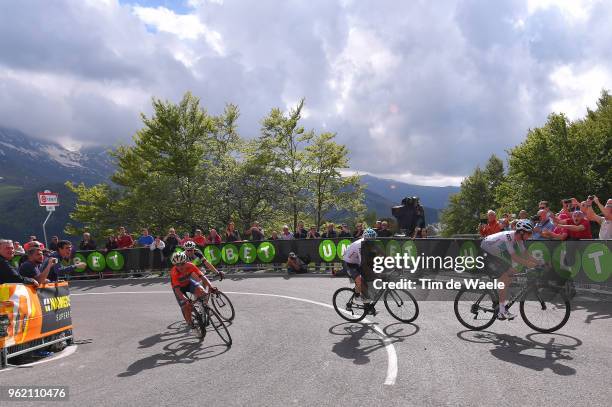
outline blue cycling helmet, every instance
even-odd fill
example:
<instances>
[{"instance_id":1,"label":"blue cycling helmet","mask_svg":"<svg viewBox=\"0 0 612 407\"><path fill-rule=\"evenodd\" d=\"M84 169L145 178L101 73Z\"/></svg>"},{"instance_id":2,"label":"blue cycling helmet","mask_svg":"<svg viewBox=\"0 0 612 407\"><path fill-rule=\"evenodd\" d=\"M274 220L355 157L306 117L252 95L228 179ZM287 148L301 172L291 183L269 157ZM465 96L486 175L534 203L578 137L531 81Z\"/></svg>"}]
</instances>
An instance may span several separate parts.
<instances>
[{"instance_id":1,"label":"blue cycling helmet","mask_svg":"<svg viewBox=\"0 0 612 407\"><path fill-rule=\"evenodd\" d=\"M363 233L363 238L367 240L374 239L378 236L377 235L376 231L371 228L367 228Z\"/></svg>"}]
</instances>

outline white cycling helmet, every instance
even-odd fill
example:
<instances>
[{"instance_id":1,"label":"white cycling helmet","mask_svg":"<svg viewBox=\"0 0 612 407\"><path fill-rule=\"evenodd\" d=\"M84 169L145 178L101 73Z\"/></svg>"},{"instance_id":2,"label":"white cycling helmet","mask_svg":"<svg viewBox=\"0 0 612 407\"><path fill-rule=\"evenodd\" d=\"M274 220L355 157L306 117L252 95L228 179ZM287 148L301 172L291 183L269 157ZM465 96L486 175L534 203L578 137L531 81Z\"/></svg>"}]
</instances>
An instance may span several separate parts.
<instances>
[{"instance_id":1,"label":"white cycling helmet","mask_svg":"<svg viewBox=\"0 0 612 407\"><path fill-rule=\"evenodd\" d=\"M531 221L527 219L522 219L518 221L517 222L515 228L516 231L523 231L528 233L532 233L534 227Z\"/></svg>"},{"instance_id":2,"label":"white cycling helmet","mask_svg":"<svg viewBox=\"0 0 612 407\"><path fill-rule=\"evenodd\" d=\"M184 248L185 250L194 249L196 248L196 243L192 241L188 241L184 243Z\"/></svg>"},{"instance_id":3,"label":"white cycling helmet","mask_svg":"<svg viewBox=\"0 0 612 407\"><path fill-rule=\"evenodd\" d=\"M374 239L376 239L377 235L376 231L371 228L367 228L363 233L363 238L367 240Z\"/></svg>"},{"instance_id":4,"label":"white cycling helmet","mask_svg":"<svg viewBox=\"0 0 612 407\"><path fill-rule=\"evenodd\" d=\"M188 259L185 253L183 252L176 252L172 255L171 260L172 264L174 265L187 263L188 261Z\"/></svg>"}]
</instances>

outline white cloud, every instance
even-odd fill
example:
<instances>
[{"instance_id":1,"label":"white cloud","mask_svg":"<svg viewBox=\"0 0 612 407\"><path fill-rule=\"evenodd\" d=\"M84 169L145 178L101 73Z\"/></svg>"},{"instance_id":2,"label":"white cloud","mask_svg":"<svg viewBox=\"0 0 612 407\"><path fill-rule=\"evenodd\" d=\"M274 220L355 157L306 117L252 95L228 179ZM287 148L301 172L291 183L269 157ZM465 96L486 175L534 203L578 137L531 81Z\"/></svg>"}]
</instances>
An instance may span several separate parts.
<instances>
[{"instance_id":1,"label":"white cloud","mask_svg":"<svg viewBox=\"0 0 612 407\"><path fill-rule=\"evenodd\" d=\"M212 49L220 55L224 55L224 48L222 39L219 33L206 27L200 20L197 14L177 14L173 11L161 6L156 8L136 6L133 9L134 13L146 24L155 27L158 31L165 32L176 35L180 40L195 40L203 36Z\"/></svg>"},{"instance_id":2,"label":"white cloud","mask_svg":"<svg viewBox=\"0 0 612 407\"><path fill-rule=\"evenodd\" d=\"M314 0L310 2L189 0L179 12L168 8L121 4L116 0L59 1L51 2L0 2L0 125L9 125L36 136L86 144L125 141L140 127L139 112L150 112L150 97L178 101L187 90L202 98L202 105L212 113L220 113L227 102L237 103L241 112L238 129L246 138L258 135L261 118L273 107L290 108L305 97L304 128L338 133L337 140L349 146L352 168L415 183L455 185L477 165L483 165L492 152L504 157L504 151L522 141L528 129L542 125L551 110L562 111L574 119L583 116L586 106L593 106L602 88L612 88L610 47L612 3L597 1L532 1L494 2L483 0L449 0L445 2L391 2Z\"/></svg>"},{"instance_id":3,"label":"white cloud","mask_svg":"<svg viewBox=\"0 0 612 407\"><path fill-rule=\"evenodd\" d=\"M531 14L541 10L546 10L552 8L557 8L570 20L579 20L584 21L589 18L593 7L596 3L601 2L601 0L528 0L527 3L528 13Z\"/></svg>"},{"instance_id":4,"label":"white cloud","mask_svg":"<svg viewBox=\"0 0 612 407\"><path fill-rule=\"evenodd\" d=\"M389 179L415 185L434 186L440 187L447 186L459 186L465 177L446 176L441 174L421 175L413 174L409 172L403 173L375 173L350 170L343 170L339 172L344 176L361 175L370 175L385 179Z\"/></svg>"},{"instance_id":5,"label":"white cloud","mask_svg":"<svg viewBox=\"0 0 612 407\"><path fill-rule=\"evenodd\" d=\"M564 65L554 70L550 75L550 79L560 97L550 103L550 109L556 112L565 113L570 119L575 120L585 116L587 106L594 109L602 88L612 89L612 76L609 69L602 66L589 66L580 71L580 67L575 67L568 65Z\"/></svg>"}]
</instances>

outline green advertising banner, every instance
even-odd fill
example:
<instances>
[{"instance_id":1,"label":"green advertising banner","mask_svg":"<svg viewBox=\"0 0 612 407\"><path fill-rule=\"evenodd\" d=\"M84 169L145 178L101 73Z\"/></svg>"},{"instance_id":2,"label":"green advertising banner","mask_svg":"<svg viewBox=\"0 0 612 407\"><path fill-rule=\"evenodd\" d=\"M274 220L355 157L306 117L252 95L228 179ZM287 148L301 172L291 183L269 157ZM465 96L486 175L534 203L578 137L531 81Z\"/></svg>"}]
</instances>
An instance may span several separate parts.
<instances>
[{"instance_id":1,"label":"green advertising banner","mask_svg":"<svg viewBox=\"0 0 612 407\"><path fill-rule=\"evenodd\" d=\"M215 246L210 245L205 247L203 253L206 258L211 264L215 265L215 266L219 264L221 260L221 250L216 246Z\"/></svg>"},{"instance_id":2,"label":"green advertising banner","mask_svg":"<svg viewBox=\"0 0 612 407\"><path fill-rule=\"evenodd\" d=\"M271 242L263 242L258 245L257 251L257 258L264 263L269 263L273 261L276 255L276 250L274 246Z\"/></svg>"},{"instance_id":3,"label":"green advertising banner","mask_svg":"<svg viewBox=\"0 0 612 407\"><path fill-rule=\"evenodd\" d=\"M110 252L106 255L106 263L110 269L114 271L118 271L123 269L125 263L125 259L123 253L115 250Z\"/></svg>"},{"instance_id":4,"label":"green advertising banner","mask_svg":"<svg viewBox=\"0 0 612 407\"><path fill-rule=\"evenodd\" d=\"M207 260L215 266L231 266L275 264L285 264L291 251L313 263L341 262L344 253L353 240L348 239L301 239L299 240L287 240L236 242L207 246L200 248ZM551 264L556 273L565 278L572 278L577 282L585 284L596 284L603 289L612 289L612 241L590 240L560 242L539 240L526 242L527 250L532 256ZM439 257L446 262L455 257L472 258L484 255L478 239L409 239L401 237L393 237L364 242L362 246L362 258L371 261L373 256L393 256L406 254L414 260L419 257ZM97 272L106 271L121 272L151 268L151 251L147 248L112 250L105 255L98 251L89 251L77 252L75 257L87 263L89 270ZM463 271L476 272L476 262L466 262ZM169 266L168 259L164 257L157 267L163 269ZM431 266L423 270L435 272L440 271ZM439 265L440 261L430 263Z\"/></svg>"},{"instance_id":5,"label":"green advertising banner","mask_svg":"<svg viewBox=\"0 0 612 407\"><path fill-rule=\"evenodd\" d=\"M87 265L87 259L84 253L77 253L74 255L73 262L74 264L79 263L86 263ZM74 271L79 272L84 272L88 269L87 268L83 269L78 269L78 268Z\"/></svg>"},{"instance_id":6,"label":"green advertising banner","mask_svg":"<svg viewBox=\"0 0 612 407\"><path fill-rule=\"evenodd\" d=\"M106 267L106 261L105 256L101 253L96 251L91 253L90 253L87 258L87 264L89 268L93 271L98 272L103 271Z\"/></svg>"}]
</instances>

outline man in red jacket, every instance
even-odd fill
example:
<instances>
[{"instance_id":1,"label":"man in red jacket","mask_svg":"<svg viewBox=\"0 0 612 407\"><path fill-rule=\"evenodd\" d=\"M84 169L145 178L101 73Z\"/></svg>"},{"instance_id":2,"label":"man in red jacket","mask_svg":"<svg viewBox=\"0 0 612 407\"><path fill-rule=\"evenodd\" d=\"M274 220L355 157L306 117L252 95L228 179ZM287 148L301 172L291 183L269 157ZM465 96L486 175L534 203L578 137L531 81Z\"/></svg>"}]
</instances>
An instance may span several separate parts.
<instances>
[{"instance_id":1,"label":"man in red jacket","mask_svg":"<svg viewBox=\"0 0 612 407\"><path fill-rule=\"evenodd\" d=\"M558 226L566 230L568 234L570 240L593 239L591 230L590 223L585 217L584 212L580 211L573 211L572 214L572 220L568 225L559 224Z\"/></svg>"},{"instance_id":2,"label":"man in red jacket","mask_svg":"<svg viewBox=\"0 0 612 407\"><path fill-rule=\"evenodd\" d=\"M123 226L119 228L119 237L118 235L117 241L119 249L133 248L134 244L132 237L126 231L125 226L124 228Z\"/></svg>"}]
</instances>

